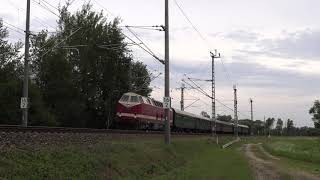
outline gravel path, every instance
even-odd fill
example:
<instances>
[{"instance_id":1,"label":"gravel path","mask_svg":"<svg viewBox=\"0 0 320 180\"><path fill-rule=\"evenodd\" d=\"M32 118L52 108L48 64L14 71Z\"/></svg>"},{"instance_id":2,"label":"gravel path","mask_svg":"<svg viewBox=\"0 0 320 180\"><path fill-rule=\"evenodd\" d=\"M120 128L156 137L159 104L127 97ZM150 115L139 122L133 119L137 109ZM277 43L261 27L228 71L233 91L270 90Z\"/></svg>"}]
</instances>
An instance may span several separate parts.
<instances>
[{"instance_id":1,"label":"gravel path","mask_svg":"<svg viewBox=\"0 0 320 180\"><path fill-rule=\"evenodd\" d=\"M252 144L246 144L244 148L246 156L248 157L249 161L250 164L254 171L255 177L256 180L279 180L281 179L281 175L280 174L277 170L272 164L272 163L259 158L254 154L253 150L253 146L256 146Z\"/></svg>"},{"instance_id":2,"label":"gravel path","mask_svg":"<svg viewBox=\"0 0 320 180\"><path fill-rule=\"evenodd\" d=\"M276 157L273 156L264 150L261 144L245 144L244 147L245 154L249 160L249 162L254 171L255 179L258 180L282 180L286 179L301 180L320 180L320 178L313 175L309 173L302 171L294 171L286 169L282 166L280 164L280 159ZM255 151L259 151L259 153L263 154L264 158L263 159L257 156L255 152Z\"/></svg>"}]
</instances>

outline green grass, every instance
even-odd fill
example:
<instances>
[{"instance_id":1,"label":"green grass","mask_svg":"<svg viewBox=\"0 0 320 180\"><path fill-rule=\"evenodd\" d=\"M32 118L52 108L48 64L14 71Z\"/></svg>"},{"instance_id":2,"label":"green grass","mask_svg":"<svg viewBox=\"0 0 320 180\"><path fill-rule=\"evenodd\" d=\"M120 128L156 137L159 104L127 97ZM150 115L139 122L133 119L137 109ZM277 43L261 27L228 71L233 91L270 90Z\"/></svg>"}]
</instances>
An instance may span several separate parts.
<instances>
[{"instance_id":1,"label":"green grass","mask_svg":"<svg viewBox=\"0 0 320 180\"><path fill-rule=\"evenodd\" d=\"M281 158L281 165L291 168L295 170L304 170L313 174L320 175L320 138L302 137L279 137L263 138L249 138L248 142L262 142L264 148L271 154Z\"/></svg>"},{"instance_id":2,"label":"green grass","mask_svg":"<svg viewBox=\"0 0 320 180\"><path fill-rule=\"evenodd\" d=\"M228 149L208 148L197 154L193 156L191 161L187 162L185 166L178 168L171 172L165 175L155 178L157 180L182 180L189 179L191 180L196 179L200 180L215 179L227 179L234 180L232 179L242 180L246 180L253 179L251 175L250 169L245 159L242 154L234 149ZM205 146L201 147L202 148L206 148Z\"/></svg>"},{"instance_id":3,"label":"green grass","mask_svg":"<svg viewBox=\"0 0 320 180\"><path fill-rule=\"evenodd\" d=\"M5 152L0 153L0 179L104 179L183 179L252 179L251 171L247 162L239 150L234 148L223 150L215 144L215 142L207 138L175 138L170 146L164 145L162 138L156 138L122 140L112 139L105 140L93 145L74 145L70 144L62 147L47 146L36 150L25 148L20 149L14 148ZM229 141L229 138L220 138L221 142Z\"/></svg>"},{"instance_id":4,"label":"green grass","mask_svg":"<svg viewBox=\"0 0 320 180\"><path fill-rule=\"evenodd\" d=\"M320 165L320 138L276 138L271 142L265 143L265 148L273 154L280 156L286 157L292 159L304 161L314 163L319 163Z\"/></svg>"}]
</instances>

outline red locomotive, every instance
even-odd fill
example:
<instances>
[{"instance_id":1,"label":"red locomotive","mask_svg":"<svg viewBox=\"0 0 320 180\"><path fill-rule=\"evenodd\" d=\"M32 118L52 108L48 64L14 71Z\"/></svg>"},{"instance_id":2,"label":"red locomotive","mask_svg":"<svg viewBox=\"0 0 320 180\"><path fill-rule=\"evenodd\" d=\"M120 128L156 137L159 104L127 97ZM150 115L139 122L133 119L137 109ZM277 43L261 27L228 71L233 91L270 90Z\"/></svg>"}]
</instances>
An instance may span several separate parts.
<instances>
[{"instance_id":1,"label":"red locomotive","mask_svg":"<svg viewBox=\"0 0 320 180\"><path fill-rule=\"evenodd\" d=\"M135 93L130 92L124 94L118 102L117 109L117 116L116 125L122 128L131 129L148 129L159 130L163 128L164 124L164 114L163 103L150 98L139 95ZM172 110L170 110L170 123L172 126Z\"/></svg>"}]
</instances>

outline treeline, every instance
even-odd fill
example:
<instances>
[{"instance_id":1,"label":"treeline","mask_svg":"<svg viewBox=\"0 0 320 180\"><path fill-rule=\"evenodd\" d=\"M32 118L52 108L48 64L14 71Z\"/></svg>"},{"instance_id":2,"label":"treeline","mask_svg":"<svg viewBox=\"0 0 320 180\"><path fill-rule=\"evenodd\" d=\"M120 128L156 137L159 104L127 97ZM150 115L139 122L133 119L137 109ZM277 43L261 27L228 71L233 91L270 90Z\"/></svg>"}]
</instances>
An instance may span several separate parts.
<instances>
[{"instance_id":1,"label":"treeline","mask_svg":"<svg viewBox=\"0 0 320 180\"><path fill-rule=\"evenodd\" d=\"M314 123L314 128L312 127L295 127L294 124L293 120L287 119L289 120L284 121L280 118L277 119L272 117L271 118L267 118L265 121L259 120L252 121L248 119L243 119L238 121L240 125L241 124L249 126L250 133L252 133L255 135L264 135L293 136L320 136L320 100L315 100L313 106L309 109L309 114L312 115L312 120ZM234 122L232 116L230 115L221 115L217 114L217 120L229 122ZM203 113L200 114L203 115Z\"/></svg>"},{"instance_id":2,"label":"treeline","mask_svg":"<svg viewBox=\"0 0 320 180\"><path fill-rule=\"evenodd\" d=\"M294 124L293 120L288 119L284 122L282 119L278 118L277 120L274 118L267 118L265 122L260 120L256 120L252 122L251 120L247 119L239 120L239 123L249 126L250 130L251 133L252 131L254 135L261 135L270 136L268 135L275 136L273 135L282 136L320 136L320 130L319 128L307 127L295 127Z\"/></svg>"},{"instance_id":3,"label":"treeline","mask_svg":"<svg viewBox=\"0 0 320 180\"><path fill-rule=\"evenodd\" d=\"M123 93L131 91L148 96L151 91L149 85L151 80L149 72L143 63L134 61L120 28L118 27L120 19L107 19L102 12L98 13L93 11L90 4L84 4L82 9L74 13L69 12L67 5L60 8L60 17L58 21L57 31L52 33L46 30L31 33L29 95L30 99L29 118L29 125L80 127L104 128L111 125L115 115L116 103ZM23 73L23 56L21 52L23 46L21 42L13 44L8 42L9 33L0 20L0 124L21 124L21 118L20 99L22 95Z\"/></svg>"}]
</instances>

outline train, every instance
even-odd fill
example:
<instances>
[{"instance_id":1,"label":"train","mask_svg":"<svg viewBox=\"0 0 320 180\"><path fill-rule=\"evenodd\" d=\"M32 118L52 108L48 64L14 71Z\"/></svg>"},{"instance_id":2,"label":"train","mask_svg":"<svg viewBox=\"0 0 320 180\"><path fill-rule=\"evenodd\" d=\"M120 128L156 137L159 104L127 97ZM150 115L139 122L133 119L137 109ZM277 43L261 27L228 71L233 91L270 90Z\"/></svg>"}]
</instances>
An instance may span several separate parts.
<instances>
[{"instance_id":1,"label":"train","mask_svg":"<svg viewBox=\"0 0 320 180\"><path fill-rule=\"evenodd\" d=\"M148 130L163 130L165 121L164 116L165 111L163 107L163 103L154 99L131 92L127 92L129 93L124 93L117 103L117 111L115 123L116 128L125 129ZM192 132L203 133L210 132L214 130L217 133L230 134L234 133L235 128L235 124L230 122L220 121L213 121L209 118L176 109L171 107L169 110L169 119L171 131L178 132ZM246 136L249 132L249 127L245 125L238 124L238 133Z\"/></svg>"}]
</instances>

